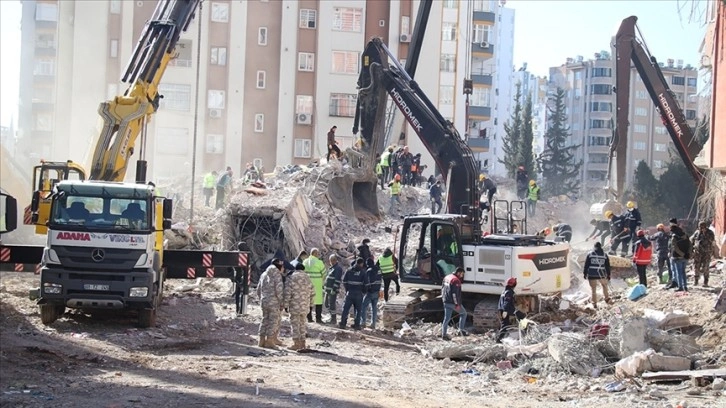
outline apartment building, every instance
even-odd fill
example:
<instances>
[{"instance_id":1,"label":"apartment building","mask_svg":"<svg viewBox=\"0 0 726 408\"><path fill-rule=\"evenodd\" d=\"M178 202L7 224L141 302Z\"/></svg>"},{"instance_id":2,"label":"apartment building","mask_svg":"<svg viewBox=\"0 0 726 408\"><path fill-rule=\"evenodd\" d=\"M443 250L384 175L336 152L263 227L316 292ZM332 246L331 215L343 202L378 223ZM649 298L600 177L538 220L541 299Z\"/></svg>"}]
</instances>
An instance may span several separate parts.
<instances>
[{"instance_id":1,"label":"apartment building","mask_svg":"<svg viewBox=\"0 0 726 408\"><path fill-rule=\"evenodd\" d=\"M279 165L304 164L325 154L327 130L335 124L342 149L353 144L352 126L357 96L356 82L360 67L360 54L370 37L382 37L394 54L405 60L419 4L417 0L396 1L356 0L242 1L204 1L202 8L179 41L178 54L167 69L159 88L163 98L148 128L149 139L144 150L154 178L191 175L191 164L196 163L197 174L229 165L239 174L250 161L268 171ZM19 126L19 156L59 160L72 159L88 165L100 130L98 103L123 93L128 85L118 82L147 20L158 2L109 0L105 2L30 0L23 2ZM416 78L426 93L466 137L473 130L493 127L492 114L497 37L495 29L503 9L496 1L483 0L470 2L454 0L434 3ZM488 152L488 135L478 130L471 138L473 148ZM473 78L474 87L468 111L463 90L464 78ZM407 140L413 151L427 152L409 128ZM511 61L511 37L501 47ZM439 65L422 62L441 60ZM433 159L424 159L433 169Z\"/></svg>"},{"instance_id":2,"label":"apartment building","mask_svg":"<svg viewBox=\"0 0 726 408\"><path fill-rule=\"evenodd\" d=\"M609 147L615 122L614 63L610 52L602 51L595 54L593 59L586 60L581 56L570 58L562 66L550 68L550 91L559 87L566 91L566 106L571 134L567 145L581 144L575 159L583 161L582 182L584 197L594 199L603 198L603 189L607 184L607 176ZM632 67L630 86L630 125L628 129L627 169L625 176L625 186L632 186L634 172L640 161L645 161L657 176L663 172L670 158L670 153L673 143L637 71ZM664 76L682 108L690 125L695 126L698 104L697 91L698 71L689 65L684 66L683 61L669 59L660 65Z\"/></svg>"},{"instance_id":3,"label":"apartment building","mask_svg":"<svg viewBox=\"0 0 726 408\"><path fill-rule=\"evenodd\" d=\"M529 97L532 101L532 111L533 151L535 155L541 154L545 146L544 135L546 131L547 104L548 86L548 82L546 77L536 76L527 70L527 63L525 62L518 70L513 73L513 83L515 87L519 84L522 95L521 103L523 107Z\"/></svg>"}]
</instances>

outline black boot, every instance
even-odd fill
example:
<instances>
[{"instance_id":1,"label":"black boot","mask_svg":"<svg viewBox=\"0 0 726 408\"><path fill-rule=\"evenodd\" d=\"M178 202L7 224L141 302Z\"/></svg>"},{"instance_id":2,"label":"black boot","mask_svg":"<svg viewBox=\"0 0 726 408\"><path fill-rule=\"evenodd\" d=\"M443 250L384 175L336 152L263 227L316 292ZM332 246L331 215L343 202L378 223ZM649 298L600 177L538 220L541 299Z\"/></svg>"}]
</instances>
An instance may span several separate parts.
<instances>
[{"instance_id":1,"label":"black boot","mask_svg":"<svg viewBox=\"0 0 726 408\"><path fill-rule=\"evenodd\" d=\"M332 325L336 325L337 323L337 318L336 314L331 314L331 316L329 324Z\"/></svg>"},{"instance_id":2,"label":"black boot","mask_svg":"<svg viewBox=\"0 0 726 408\"><path fill-rule=\"evenodd\" d=\"M322 314L323 309L323 305L315 305L316 324L317 323L321 324L323 323Z\"/></svg>"},{"instance_id":3,"label":"black boot","mask_svg":"<svg viewBox=\"0 0 726 408\"><path fill-rule=\"evenodd\" d=\"M311 308L309 313L307 315L307 319L308 323L312 323L313 322L312 313L312 308Z\"/></svg>"}]
</instances>

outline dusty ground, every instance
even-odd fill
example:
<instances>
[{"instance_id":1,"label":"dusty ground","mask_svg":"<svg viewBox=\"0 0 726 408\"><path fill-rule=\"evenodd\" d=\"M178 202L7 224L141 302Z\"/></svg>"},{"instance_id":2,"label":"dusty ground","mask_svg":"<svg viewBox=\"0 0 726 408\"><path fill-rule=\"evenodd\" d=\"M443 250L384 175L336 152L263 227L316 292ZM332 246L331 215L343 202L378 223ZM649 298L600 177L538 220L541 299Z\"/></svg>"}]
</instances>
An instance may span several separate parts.
<instances>
[{"instance_id":1,"label":"dusty ground","mask_svg":"<svg viewBox=\"0 0 726 408\"><path fill-rule=\"evenodd\" d=\"M42 326L36 306L26 296L28 288L38 283L34 275L5 272L1 275L0 354L0 405L18 407L234 407L246 406L379 407L452 407L475 406L498 407L600 407L604 406L657 407L675 406L678 400L688 399L691 407L716 407L724 401L718 392L702 388L699 395L686 395L693 390L688 384L632 386L623 393L607 393L602 388L614 380L611 373L593 379L568 374L554 367L540 372L534 383L528 383L520 370L499 371L492 363L473 366L475 373L464 373L469 363L428 358L420 351L443 343L433 335L437 325L421 323L414 325L416 336L400 338L389 332L356 332L310 323L308 346L322 352L306 354L260 349L255 345L259 310L253 300L247 316L235 317L233 300L224 281L200 291L184 292L177 290L189 282L172 280L155 328L144 330L134 328L135 320L130 316L106 316L96 319L70 311L50 327ZM649 307L671 302L695 314L698 325L716 321L723 335L724 316L716 317L707 308L713 294L697 289L684 298L656 289L636 305ZM488 335L454 338L456 343L492 344ZM289 325L284 320L282 336L289 343ZM715 333L709 331L708 344L713 345ZM637 303L621 301L621 306L633 307Z\"/></svg>"}]
</instances>

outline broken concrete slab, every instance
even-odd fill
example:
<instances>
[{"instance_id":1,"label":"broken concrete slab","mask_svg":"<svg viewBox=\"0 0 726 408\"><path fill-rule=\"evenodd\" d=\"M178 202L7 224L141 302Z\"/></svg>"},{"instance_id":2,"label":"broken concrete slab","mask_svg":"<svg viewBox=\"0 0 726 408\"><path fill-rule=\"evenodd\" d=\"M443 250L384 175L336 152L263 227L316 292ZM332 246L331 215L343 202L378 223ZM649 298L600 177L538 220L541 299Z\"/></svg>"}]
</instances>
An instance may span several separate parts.
<instances>
[{"instance_id":1,"label":"broken concrete slab","mask_svg":"<svg viewBox=\"0 0 726 408\"><path fill-rule=\"evenodd\" d=\"M646 341L655 351L672 356L688 357L695 354L701 350L694 337L685 334L671 333L666 331L653 328L649 328L646 332Z\"/></svg>"},{"instance_id":2,"label":"broken concrete slab","mask_svg":"<svg viewBox=\"0 0 726 408\"><path fill-rule=\"evenodd\" d=\"M654 381L685 380L692 378L714 378L714 382L715 384L717 379L722 379L726 378L726 369L710 369L708 370L688 370L682 371L660 372L650 372L642 374L642 379Z\"/></svg>"},{"instance_id":3,"label":"broken concrete slab","mask_svg":"<svg viewBox=\"0 0 726 408\"><path fill-rule=\"evenodd\" d=\"M650 346L646 339L646 335L648 327L646 319L637 318L623 323L621 338L619 345L620 356L627 357L637 352L647 350Z\"/></svg>"},{"instance_id":4,"label":"broken concrete slab","mask_svg":"<svg viewBox=\"0 0 726 408\"><path fill-rule=\"evenodd\" d=\"M505 346L501 344L488 345L488 346L472 344L465 344L461 345L453 345L437 346L432 349L430 354L433 358L440 359L448 358L451 360L466 360L480 362L493 362L505 360L507 356L507 350Z\"/></svg>"},{"instance_id":5,"label":"broken concrete slab","mask_svg":"<svg viewBox=\"0 0 726 408\"><path fill-rule=\"evenodd\" d=\"M593 369L606 366L607 362L594 346L581 335L570 333L559 333L552 336L547 342L549 354L556 361L574 373L585 376L591 375Z\"/></svg>"},{"instance_id":6,"label":"broken concrete slab","mask_svg":"<svg viewBox=\"0 0 726 408\"><path fill-rule=\"evenodd\" d=\"M643 352L637 352L617 362L615 366L615 373L617 378L636 377L647 371L677 371L688 370L691 366L691 359L682 357L666 356L656 353L654 349L649 349Z\"/></svg>"},{"instance_id":7,"label":"broken concrete slab","mask_svg":"<svg viewBox=\"0 0 726 408\"><path fill-rule=\"evenodd\" d=\"M726 313L726 289L722 289L720 292L714 305L714 311L721 313ZM723 246L726 247L726 245Z\"/></svg>"},{"instance_id":8,"label":"broken concrete slab","mask_svg":"<svg viewBox=\"0 0 726 408\"><path fill-rule=\"evenodd\" d=\"M690 325L690 318L688 314L679 310L670 310L662 311L650 309L644 309L643 312L645 319L653 326L663 330L670 330L670 329L686 327Z\"/></svg>"}]
</instances>

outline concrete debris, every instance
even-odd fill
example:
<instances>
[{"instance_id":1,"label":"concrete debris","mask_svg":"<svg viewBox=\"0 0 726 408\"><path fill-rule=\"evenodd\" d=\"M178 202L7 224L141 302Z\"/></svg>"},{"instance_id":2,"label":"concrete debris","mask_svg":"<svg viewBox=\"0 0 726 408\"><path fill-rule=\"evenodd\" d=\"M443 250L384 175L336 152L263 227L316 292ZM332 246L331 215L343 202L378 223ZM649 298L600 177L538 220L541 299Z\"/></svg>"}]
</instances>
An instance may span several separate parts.
<instances>
[{"instance_id":1,"label":"concrete debris","mask_svg":"<svg viewBox=\"0 0 726 408\"><path fill-rule=\"evenodd\" d=\"M622 329L622 336L619 345L619 351L621 356L629 356L637 352L646 350L651 347L646 340L647 322L645 319L638 319L636 318L624 323Z\"/></svg>"},{"instance_id":2,"label":"concrete debris","mask_svg":"<svg viewBox=\"0 0 726 408\"><path fill-rule=\"evenodd\" d=\"M436 359L464 360L477 362L488 363L502 361L507 358L507 348L503 345L499 344L489 345L465 344L459 344L451 345L448 344L443 346L439 345L435 346L430 352L431 356Z\"/></svg>"},{"instance_id":3,"label":"concrete debris","mask_svg":"<svg viewBox=\"0 0 726 408\"><path fill-rule=\"evenodd\" d=\"M656 353L654 349L649 349L643 352L638 352L617 362L615 366L615 374L617 378L635 377L639 376L646 371L675 371L688 370L692 364L690 358L667 356Z\"/></svg>"},{"instance_id":4,"label":"concrete debris","mask_svg":"<svg viewBox=\"0 0 726 408\"><path fill-rule=\"evenodd\" d=\"M560 333L552 336L547 342L549 354L559 363L563 366L567 368L573 373L585 376L589 376L593 371L594 368L607 366L607 362L603 356L592 343L588 342L583 335L572 333Z\"/></svg>"},{"instance_id":5,"label":"concrete debris","mask_svg":"<svg viewBox=\"0 0 726 408\"><path fill-rule=\"evenodd\" d=\"M726 313L726 289L722 289L719 294L717 299L713 307L714 311L721 313Z\"/></svg>"},{"instance_id":6,"label":"concrete debris","mask_svg":"<svg viewBox=\"0 0 726 408\"><path fill-rule=\"evenodd\" d=\"M650 309L644 309L643 312L645 318L650 324L659 329L666 330L670 330L670 329L686 327L690 325L689 314L679 310L671 311L662 311Z\"/></svg>"},{"instance_id":7,"label":"concrete debris","mask_svg":"<svg viewBox=\"0 0 726 408\"><path fill-rule=\"evenodd\" d=\"M673 333L649 327L646 331L646 340L650 346L657 351L670 356L679 356L684 357L691 356L701 351L700 347L696 344L696 339L690 335L684 334Z\"/></svg>"}]
</instances>

